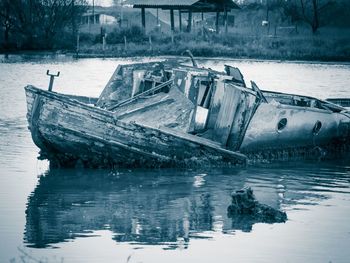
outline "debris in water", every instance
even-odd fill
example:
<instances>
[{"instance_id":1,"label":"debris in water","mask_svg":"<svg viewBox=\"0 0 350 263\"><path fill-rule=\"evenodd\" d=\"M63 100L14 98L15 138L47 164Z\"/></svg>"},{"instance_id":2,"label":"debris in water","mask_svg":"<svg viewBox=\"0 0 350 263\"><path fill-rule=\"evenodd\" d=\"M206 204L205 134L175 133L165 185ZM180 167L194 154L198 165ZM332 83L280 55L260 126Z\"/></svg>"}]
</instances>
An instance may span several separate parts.
<instances>
[{"instance_id":1,"label":"debris in water","mask_svg":"<svg viewBox=\"0 0 350 263\"><path fill-rule=\"evenodd\" d=\"M232 202L227 210L229 218L232 218L232 224L235 229L240 229L244 231L250 231L254 223L283 223L287 221L287 216L285 212L275 209L269 206L264 204L260 204L256 199L253 193L253 190L249 187L236 191L231 194L232 198Z\"/></svg>"}]
</instances>

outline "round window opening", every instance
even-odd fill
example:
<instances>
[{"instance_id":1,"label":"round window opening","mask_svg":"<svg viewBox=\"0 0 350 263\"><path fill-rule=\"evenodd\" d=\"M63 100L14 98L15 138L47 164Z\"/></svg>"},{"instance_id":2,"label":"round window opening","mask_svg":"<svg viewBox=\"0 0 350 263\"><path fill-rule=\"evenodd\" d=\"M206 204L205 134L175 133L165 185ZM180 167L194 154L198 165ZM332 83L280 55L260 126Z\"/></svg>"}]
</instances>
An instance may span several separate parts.
<instances>
[{"instance_id":1,"label":"round window opening","mask_svg":"<svg viewBox=\"0 0 350 263\"><path fill-rule=\"evenodd\" d=\"M320 132L322 125L323 124L319 121L317 121L314 126L312 131L314 135L316 135Z\"/></svg>"},{"instance_id":2,"label":"round window opening","mask_svg":"<svg viewBox=\"0 0 350 263\"><path fill-rule=\"evenodd\" d=\"M280 131L284 129L286 127L287 123L287 118L283 118L278 122L277 126L277 130Z\"/></svg>"}]
</instances>

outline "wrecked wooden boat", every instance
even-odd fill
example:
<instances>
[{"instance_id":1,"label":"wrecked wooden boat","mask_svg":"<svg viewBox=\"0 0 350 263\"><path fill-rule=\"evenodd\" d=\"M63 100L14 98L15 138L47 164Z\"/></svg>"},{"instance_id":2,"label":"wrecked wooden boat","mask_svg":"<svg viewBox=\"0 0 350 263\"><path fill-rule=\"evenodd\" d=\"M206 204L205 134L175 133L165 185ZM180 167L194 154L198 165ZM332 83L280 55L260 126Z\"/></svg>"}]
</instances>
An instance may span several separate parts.
<instances>
[{"instance_id":1,"label":"wrecked wooden boat","mask_svg":"<svg viewBox=\"0 0 350 263\"><path fill-rule=\"evenodd\" d=\"M248 161L293 160L303 158L330 158L347 152L350 139L350 113L346 108L329 102L310 97L266 91L261 91L253 81L248 88L239 69L231 66L225 66L225 71L221 72L198 67L194 61L194 66L183 65L173 61L145 63L118 66L99 98L94 99L61 94L52 91L52 86L48 91L31 86L25 87L28 111L27 116L33 141L41 149L41 157L48 159L52 165L69 167L80 165L91 167L146 166L224 166L243 165Z\"/></svg>"}]
</instances>

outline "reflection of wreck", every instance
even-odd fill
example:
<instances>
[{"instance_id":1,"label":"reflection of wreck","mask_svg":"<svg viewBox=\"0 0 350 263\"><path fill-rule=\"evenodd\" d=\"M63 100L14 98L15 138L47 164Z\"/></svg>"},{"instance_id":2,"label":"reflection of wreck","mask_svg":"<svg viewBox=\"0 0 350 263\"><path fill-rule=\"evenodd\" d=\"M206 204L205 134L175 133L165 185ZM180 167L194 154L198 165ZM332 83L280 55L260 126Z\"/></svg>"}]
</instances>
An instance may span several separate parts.
<instances>
[{"instance_id":1,"label":"reflection of wreck","mask_svg":"<svg viewBox=\"0 0 350 263\"><path fill-rule=\"evenodd\" d=\"M233 225L233 219L227 218L227 208L230 203L230 196L231 188L224 190L227 185L236 188L241 188L245 182L233 177L231 172L229 176L213 176L204 178L204 184L200 186L196 185L196 173L184 174L178 171L167 170L162 172L152 170L135 172L122 171L119 175L106 174L103 170L88 171L88 174L83 174L78 170L59 170L50 171L47 175L41 177L38 185L28 199L26 214L26 222L24 238L28 246L45 247L79 237L93 235L95 230L107 229L113 233L113 239L118 242L133 242L145 244L166 244L171 248L182 246L186 247L191 239L211 237L206 231L214 231L227 232L233 229L250 231L254 222L248 221ZM258 199L278 207L278 196L273 187L268 192L263 193L263 197Z\"/></svg>"},{"instance_id":2,"label":"reflection of wreck","mask_svg":"<svg viewBox=\"0 0 350 263\"><path fill-rule=\"evenodd\" d=\"M331 192L349 191L349 172L347 166L323 166L318 164L311 167L303 163L303 166L291 166L277 169L248 167L247 169L212 169L208 175L172 169L143 170L130 172L121 170L118 174L109 174L102 170L68 170L64 169L52 170L40 178L38 185L28 199L24 239L28 246L41 247L51 246L74 238L94 235L96 230L110 230L116 242L126 242L148 244L165 244L172 248L188 246L190 241L197 238L211 238L214 230L217 233L231 233L235 230L249 232L257 221L246 217L236 216L229 218L226 211L231 202L231 191L246 186L251 186L259 202L286 211L305 209L331 197Z\"/></svg>"},{"instance_id":3,"label":"reflection of wreck","mask_svg":"<svg viewBox=\"0 0 350 263\"><path fill-rule=\"evenodd\" d=\"M183 177L173 182L174 176L159 176L159 172L145 174L141 172L136 175L126 174L120 177L106 174L102 171L91 172L88 176L73 172L57 170L40 178L39 184L29 199L26 214L26 220L25 239L29 246L43 247L81 236L89 236L90 231L105 229L112 231L117 242L135 242L147 244L154 244L169 243L186 245L191 235L191 231L199 232L211 230L213 222L213 210L210 194L192 193L194 189L191 178Z\"/></svg>"},{"instance_id":4,"label":"reflection of wreck","mask_svg":"<svg viewBox=\"0 0 350 263\"><path fill-rule=\"evenodd\" d=\"M86 99L38 89L32 86L26 86L29 126L34 141L41 150L43 156L63 166L73 166L78 162L92 167L120 165L172 166L195 165L229 165L244 164L247 159L258 160L286 160L304 158L332 157L334 153L342 153L348 149L350 134L350 114L346 109L335 104L310 97L262 91L252 82L251 89L247 87L242 75L237 68L226 66L224 73L202 68L191 67L169 62L155 62L151 63L119 66L108 83L98 100L90 100L93 104L86 103Z\"/></svg>"}]
</instances>

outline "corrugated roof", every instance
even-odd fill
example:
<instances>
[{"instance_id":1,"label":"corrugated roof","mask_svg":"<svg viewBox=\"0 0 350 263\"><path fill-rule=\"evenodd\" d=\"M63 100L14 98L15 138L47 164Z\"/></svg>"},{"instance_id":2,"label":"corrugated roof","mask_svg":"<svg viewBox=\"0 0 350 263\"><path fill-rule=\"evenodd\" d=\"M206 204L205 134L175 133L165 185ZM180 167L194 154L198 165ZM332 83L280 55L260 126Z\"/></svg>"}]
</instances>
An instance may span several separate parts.
<instances>
[{"instance_id":1,"label":"corrugated roof","mask_svg":"<svg viewBox=\"0 0 350 263\"><path fill-rule=\"evenodd\" d=\"M138 6L190 6L199 1L200 0L130 0L126 2L128 3L127 4Z\"/></svg>"},{"instance_id":2,"label":"corrugated roof","mask_svg":"<svg viewBox=\"0 0 350 263\"><path fill-rule=\"evenodd\" d=\"M191 7L191 9L221 9L225 6L231 9L239 8L236 3L231 0L129 0L125 3L132 5L136 8L161 8L165 9L174 8L186 8Z\"/></svg>"}]
</instances>

